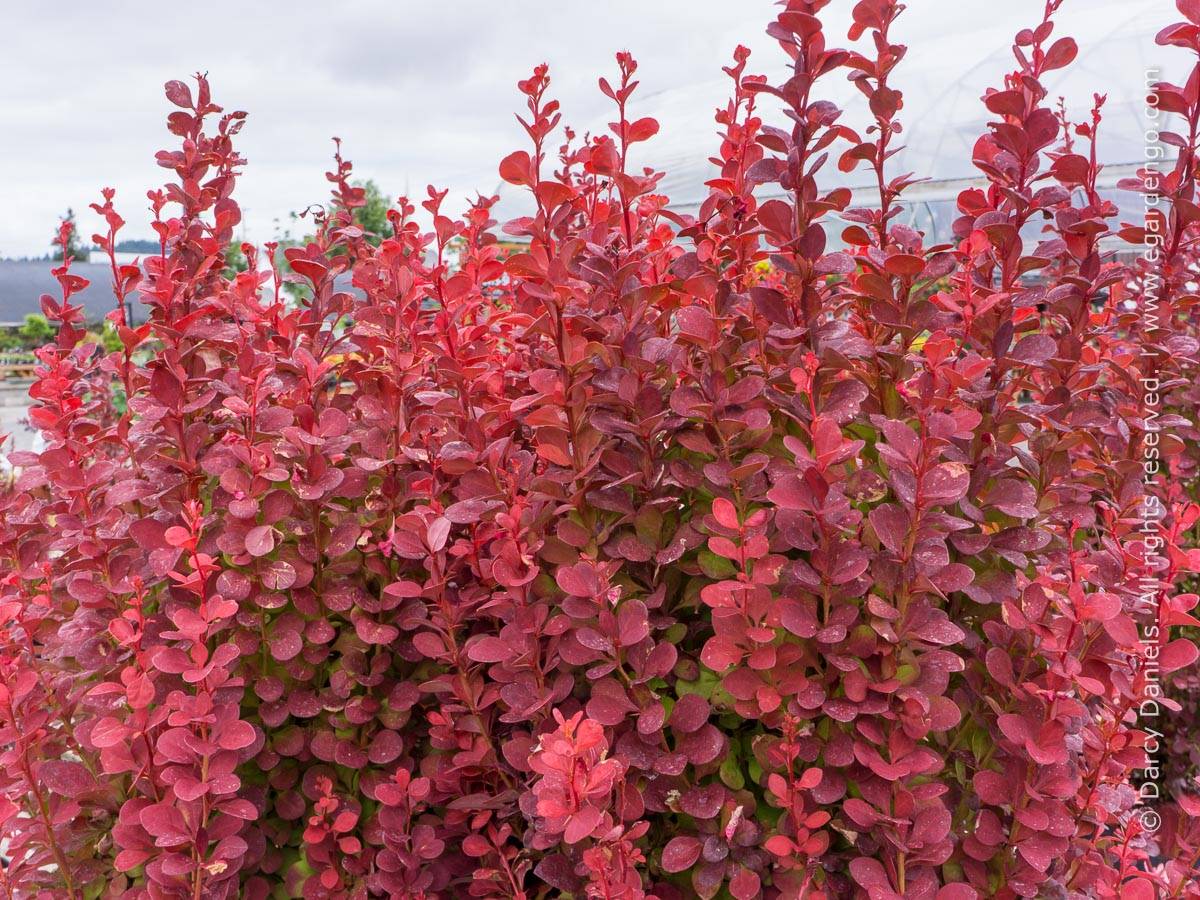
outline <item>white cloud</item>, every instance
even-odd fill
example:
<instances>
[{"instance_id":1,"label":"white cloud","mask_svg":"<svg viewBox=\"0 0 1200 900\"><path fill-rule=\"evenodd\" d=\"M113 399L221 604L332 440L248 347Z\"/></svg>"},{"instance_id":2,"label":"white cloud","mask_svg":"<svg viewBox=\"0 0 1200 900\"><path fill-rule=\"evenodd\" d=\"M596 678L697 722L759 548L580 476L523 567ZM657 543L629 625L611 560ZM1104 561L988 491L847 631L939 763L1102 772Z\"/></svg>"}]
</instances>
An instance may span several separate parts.
<instances>
[{"instance_id":1,"label":"white cloud","mask_svg":"<svg viewBox=\"0 0 1200 900\"><path fill-rule=\"evenodd\" d=\"M277 219L326 197L332 134L339 135L360 176L373 178L388 191L421 198L429 181L461 195L495 189L497 160L524 141L513 115L521 107L514 84L538 62L548 61L566 121L582 128L605 120L607 100L597 92L596 78L613 72L613 52L629 48L640 61L641 91L651 92L705 82L714 85L706 108L668 111L668 117L697 117L707 124L692 133L709 136L712 109L721 99L720 70L739 41L755 50L754 64L776 68L783 56L763 32L776 8L770 0L462 0L443 3L366 0L241 4L218 0L198 6L122 2L61 7L25 3L6 10L6 46L0 56L0 255L35 255L45 252L59 214L73 206L88 237L97 223L86 207L105 185L116 187L118 208L128 221L125 237L150 237L144 192L164 181L153 154L172 140L162 124L169 107L162 94L163 81L207 70L218 103L251 113L238 145L250 162L238 191L251 241L271 239ZM902 17L899 38L913 44L911 53L945 52L949 35L965 33L993 19L995 0L922 0ZM1019 0L1003 13L1033 23L1040 16L1041 0ZM831 4L831 32L842 38L850 2ZM999 46L1008 43L1008 21L995 34ZM698 157L710 156L712 145L695 148Z\"/></svg>"}]
</instances>

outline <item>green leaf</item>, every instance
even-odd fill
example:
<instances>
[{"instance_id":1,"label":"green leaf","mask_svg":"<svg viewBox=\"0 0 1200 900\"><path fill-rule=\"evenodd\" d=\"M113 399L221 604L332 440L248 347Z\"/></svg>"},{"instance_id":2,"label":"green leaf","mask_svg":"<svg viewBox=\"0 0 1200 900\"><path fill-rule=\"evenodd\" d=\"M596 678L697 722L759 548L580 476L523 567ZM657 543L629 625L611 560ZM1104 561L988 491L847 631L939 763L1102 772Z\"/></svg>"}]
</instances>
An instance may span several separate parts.
<instances>
[{"instance_id":1,"label":"green leaf","mask_svg":"<svg viewBox=\"0 0 1200 900\"><path fill-rule=\"evenodd\" d=\"M662 637L667 642L673 644L679 644L683 640L687 633L687 624L680 622L676 622L664 631Z\"/></svg>"},{"instance_id":2,"label":"green leaf","mask_svg":"<svg viewBox=\"0 0 1200 900\"><path fill-rule=\"evenodd\" d=\"M970 744L973 756L977 760L984 758L992 745L992 741L990 736L986 730L979 728L974 730L971 736Z\"/></svg>"},{"instance_id":3,"label":"green leaf","mask_svg":"<svg viewBox=\"0 0 1200 900\"><path fill-rule=\"evenodd\" d=\"M745 782L737 756L731 752L723 761L719 770L719 775L723 783L732 790L740 790L744 788Z\"/></svg>"},{"instance_id":4,"label":"green leaf","mask_svg":"<svg viewBox=\"0 0 1200 900\"><path fill-rule=\"evenodd\" d=\"M677 680L675 684L676 697L682 697L689 694L697 694L707 699L711 698L719 680L719 675L706 668L702 668L698 679L694 681Z\"/></svg>"},{"instance_id":5,"label":"green leaf","mask_svg":"<svg viewBox=\"0 0 1200 900\"><path fill-rule=\"evenodd\" d=\"M748 762L748 772L753 783L758 784L762 784L763 770L761 765L755 757L751 757Z\"/></svg>"},{"instance_id":6,"label":"green leaf","mask_svg":"<svg viewBox=\"0 0 1200 900\"><path fill-rule=\"evenodd\" d=\"M698 562L704 574L710 578L716 580L726 579L735 575L737 570L732 561L713 553L705 548L698 552Z\"/></svg>"}]
</instances>

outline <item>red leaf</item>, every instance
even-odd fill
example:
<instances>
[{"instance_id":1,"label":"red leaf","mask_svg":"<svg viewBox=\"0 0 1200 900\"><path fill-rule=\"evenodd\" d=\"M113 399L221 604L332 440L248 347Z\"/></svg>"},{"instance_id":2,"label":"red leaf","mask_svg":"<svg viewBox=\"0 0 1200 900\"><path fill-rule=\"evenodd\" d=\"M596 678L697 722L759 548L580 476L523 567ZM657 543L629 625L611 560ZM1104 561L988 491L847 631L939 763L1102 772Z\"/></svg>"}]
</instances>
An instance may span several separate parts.
<instances>
[{"instance_id":1,"label":"red leaf","mask_svg":"<svg viewBox=\"0 0 1200 900\"><path fill-rule=\"evenodd\" d=\"M1066 839L1057 838L1045 833L1036 833L1020 841L1017 846L1018 851L1025 861L1039 872L1047 871L1054 859L1066 849Z\"/></svg>"},{"instance_id":2,"label":"red leaf","mask_svg":"<svg viewBox=\"0 0 1200 900\"><path fill-rule=\"evenodd\" d=\"M38 769L38 777L44 786L55 793L74 799L81 797L96 787L96 782L92 775L82 763L62 760L50 760L41 763Z\"/></svg>"},{"instance_id":3,"label":"red leaf","mask_svg":"<svg viewBox=\"0 0 1200 900\"><path fill-rule=\"evenodd\" d=\"M866 857L858 857L851 862L849 866L851 874L857 883L870 891L874 889L894 889L882 864L877 860Z\"/></svg>"},{"instance_id":4,"label":"red leaf","mask_svg":"<svg viewBox=\"0 0 1200 900\"><path fill-rule=\"evenodd\" d=\"M1200 655L1200 650L1194 642L1187 638L1177 638L1164 646L1159 655L1159 665L1163 674L1169 674L1192 665Z\"/></svg>"},{"instance_id":5,"label":"red leaf","mask_svg":"<svg viewBox=\"0 0 1200 900\"><path fill-rule=\"evenodd\" d=\"M1077 604L1077 610L1081 620L1088 621L1109 621L1121 613L1122 607L1120 598L1115 595L1101 592L1086 594Z\"/></svg>"},{"instance_id":6,"label":"red leaf","mask_svg":"<svg viewBox=\"0 0 1200 900\"><path fill-rule=\"evenodd\" d=\"M559 568L555 576L557 584L564 592L573 597L588 598L595 596L599 591L599 586L593 569L584 563Z\"/></svg>"},{"instance_id":7,"label":"red leaf","mask_svg":"<svg viewBox=\"0 0 1200 900\"><path fill-rule=\"evenodd\" d=\"M955 462L939 464L929 471L922 480L921 489L922 496L926 501L944 505L954 504L965 496L970 479L970 474L965 465Z\"/></svg>"},{"instance_id":8,"label":"red leaf","mask_svg":"<svg viewBox=\"0 0 1200 900\"><path fill-rule=\"evenodd\" d=\"M986 504L1014 517L1026 519L1035 517L1037 513L1037 494L1033 486L1027 482L1010 479L1003 479L987 492Z\"/></svg>"},{"instance_id":9,"label":"red leaf","mask_svg":"<svg viewBox=\"0 0 1200 900\"><path fill-rule=\"evenodd\" d=\"M629 143L639 142L647 140L657 134L659 127L659 123L654 118L648 117L643 117L630 124L626 133L627 139Z\"/></svg>"},{"instance_id":10,"label":"red leaf","mask_svg":"<svg viewBox=\"0 0 1200 900\"><path fill-rule=\"evenodd\" d=\"M409 599L419 597L422 593L422 589L420 585L411 581L398 581L388 585L382 590L385 595L399 599Z\"/></svg>"},{"instance_id":11,"label":"red leaf","mask_svg":"<svg viewBox=\"0 0 1200 900\"><path fill-rule=\"evenodd\" d=\"M706 642L701 653L701 658L705 665L717 672L723 672L740 662L744 656L744 652L728 639L720 636L714 636Z\"/></svg>"},{"instance_id":12,"label":"red leaf","mask_svg":"<svg viewBox=\"0 0 1200 900\"><path fill-rule=\"evenodd\" d=\"M764 849L773 854L781 858L786 858L796 853L797 849L796 845L790 838L785 835L773 835L764 842Z\"/></svg>"},{"instance_id":13,"label":"red leaf","mask_svg":"<svg viewBox=\"0 0 1200 900\"><path fill-rule=\"evenodd\" d=\"M905 545L910 526L910 516L905 510L895 504L883 504L872 509L868 514L871 525L883 545L893 553L899 554Z\"/></svg>"},{"instance_id":14,"label":"red leaf","mask_svg":"<svg viewBox=\"0 0 1200 900\"><path fill-rule=\"evenodd\" d=\"M124 742L128 733L127 725L112 717L104 717L96 723L89 736L92 744L101 749L116 746Z\"/></svg>"},{"instance_id":15,"label":"red leaf","mask_svg":"<svg viewBox=\"0 0 1200 900\"><path fill-rule=\"evenodd\" d=\"M114 866L118 871L125 872L129 872L144 864L146 860L150 859L153 854L149 850L133 849L123 849L117 855L114 860Z\"/></svg>"},{"instance_id":16,"label":"red leaf","mask_svg":"<svg viewBox=\"0 0 1200 900\"><path fill-rule=\"evenodd\" d=\"M957 883L943 886L939 890L936 896L936 900L978 900L978 895L974 888L964 883Z\"/></svg>"},{"instance_id":17,"label":"red leaf","mask_svg":"<svg viewBox=\"0 0 1200 900\"><path fill-rule=\"evenodd\" d=\"M445 509L445 516L448 521L454 524L464 525L478 522L488 505L485 501L478 499L470 499L455 503Z\"/></svg>"},{"instance_id":18,"label":"red leaf","mask_svg":"<svg viewBox=\"0 0 1200 900\"><path fill-rule=\"evenodd\" d=\"M514 657L514 651L500 638L484 636L473 640L467 647L467 654L472 660L485 663L493 663L504 662Z\"/></svg>"},{"instance_id":19,"label":"red leaf","mask_svg":"<svg viewBox=\"0 0 1200 900\"><path fill-rule=\"evenodd\" d=\"M283 630L268 636L268 643L272 657L278 661L286 661L293 658L299 654L303 647L303 642L299 633L289 630Z\"/></svg>"},{"instance_id":20,"label":"red leaf","mask_svg":"<svg viewBox=\"0 0 1200 900\"><path fill-rule=\"evenodd\" d=\"M1138 873L1133 877L1122 882L1119 888L1119 896L1124 900L1157 900L1161 895L1151 876L1144 873Z\"/></svg>"},{"instance_id":21,"label":"red leaf","mask_svg":"<svg viewBox=\"0 0 1200 900\"><path fill-rule=\"evenodd\" d=\"M724 802L728 795L726 788L721 783L713 783L705 786L693 788L685 792L679 800L679 806L682 811L693 818L699 820L708 820L716 818L720 812Z\"/></svg>"},{"instance_id":22,"label":"red leaf","mask_svg":"<svg viewBox=\"0 0 1200 900\"><path fill-rule=\"evenodd\" d=\"M650 633L648 614L645 604L638 600L632 600L624 602L617 614L618 640L625 647L631 647L648 637Z\"/></svg>"},{"instance_id":23,"label":"red leaf","mask_svg":"<svg viewBox=\"0 0 1200 900\"><path fill-rule=\"evenodd\" d=\"M194 108L194 106L189 87L183 82L176 80L172 80L165 83L165 94L168 100L177 106L188 109Z\"/></svg>"},{"instance_id":24,"label":"red leaf","mask_svg":"<svg viewBox=\"0 0 1200 900\"><path fill-rule=\"evenodd\" d=\"M671 727L685 733L690 733L697 730L708 721L710 710L709 703L702 696L695 694L686 694L675 703L669 722Z\"/></svg>"},{"instance_id":25,"label":"red leaf","mask_svg":"<svg viewBox=\"0 0 1200 900\"><path fill-rule=\"evenodd\" d=\"M390 645L399 635L399 630L396 626L380 623L367 616L354 616L353 620L356 634L364 643L372 645Z\"/></svg>"},{"instance_id":26,"label":"red leaf","mask_svg":"<svg viewBox=\"0 0 1200 900\"><path fill-rule=\"evenodd\" d=\"M255 821L258 817L258 812L253 803L248 800L237 798L224 801L218 807L221 812L227 815L246 821Z\"/></svg>"},{"instance_id":27,"label":"red leaf","mask_svg":"<svg viewBox=\"0 0 1200 900\"><path fill-rule=\"evenodd\" d=\"M859 827L865 829L873 828L879 821L879 815L875 808L862 799L856 798L848 798L843 804L843 809L847 816Z\"/></svg>"},{"instance_id":28,"label":"red leaf","mask_svg":"<svg viewBox=\"0 0 1200 900\"><path fill-rule=\"evenodd\" d=\"M1077 43L1071 37L1064 37L1057 40L1046 53L1045 62L1046 71L1062 68L1068 65L1076 58L1078 51Z\"/></svg>"},{"instance_id":29,"label":"red leaf","mask_svg":"<svg viewBox=\"0 0 1200 900\"><path fill-rule=\"evenodd\" d=\"M564 840L569 844L577 843L592 834L601 823L602 814L600 810L591 806L586 806L571 817L564 833Z\"/></svg>"},{"instance_id":30,"label":"red leaf","mask_svg":"<svg viewBox=\"0 0 1200 900\"><path fill-rule=\"evenodd\" d=\"M717 522L723 527L732 530L737 531L740 526L738 515L735 507L730 501L722 497L716 497L713 502L713 515Z\"/></svg>"},{"instance_id":31,"label":"red leaf","mask_svg":"<svg viewBox=\"0 0 1200 900\"><path fill-rule=\"evenodd\" d=\"M679 332L701 346L711 345L717 338L717 331L711 315L704 309L694 306L689 306L680 310L676 315Z\"/></svg>"},{"instance_id":32,"label":"red leaf","mask_svg":"<svg viewBox=\"0 0 1200 900\"><path fill-rule=\"evenodd\" d=\"M324 263L302 256L293 254L288 256L288 260L291 267L298 275L302 276L315 284L321 282L329 272L328 268Z\"/></svg>"},{"instance_id":33,"label":"red leaf","mask_svg":"<svg viewBox=\"0 0 1200 900\"><path fill-rule=\"evenodd\" d=\"M524 151L516 151L505 157L500 164L499 171L501 177L506 181L513 184L529 186L533 185L533 178L531 173L532 163L529 154Z\"/></svg>"},{"instance_id":34,"label":"red leaf","mask_svg":"<svg viewBox=\"0 0 1200 900\"><path fill-rule=\"evenodd\" d=\"M780 624L792 634L805 639L815 637L821 629L815 611L809 603L793 598L782 598L779 602L778 606L780 617Z\"/></svg>"},{"instance_id":35,"label":"red leaf","mask_svg":"<svg viewBox=\"0 0 1200 900\"><path fill-rule=\"evenodd\" d=\"M284 560L274 560L261 571L260 576L264 586L271 590L280 591L286 590L294 584L297 578L296 570L290 563Z\"/></svg>"},{"instance_id":36,"label":"red leaf","mask_svg":"<svg viewBox=\"0 0 1200 900\"><path fill-rule=\"evenodd\" d=\"M662 858L662 865L665 872L672 873L682 872L692 867L699 857L702 847L701 843L697 838L688 836L678 836L670 840L663 849Z\"/></svg>"},{"instance_id":37,"label":"red leaf","mask_svg":"<svg viewBox=\"0 0 1200 900\"><path fill-rule=\"evenodd\" d=\"M275 547L274 529L268 525L259 525L247 532L244 543L247 552L253 556L260 557L269 554Z\"/></svg>"},{"instance_id":38,"label":"red leaf","mask_svg":"<svg viewBox=\"0 0 1200 900\"><path fill-rule=\"evenodd\" d=\"M186 802L195 801L209 792L209 787L207 783L200 781L189 775L184 775L177 778L172 787L174 795L179 799Z\"/></svg>"},{"instance_id":39,"label":"red leaf","mask_svg":"<svg viewBox=\"0 0 1200 900\"><path fill-rule=\"evenodd\" d=\"M437 517L429 524L427 532L427 542L432 552L438 552L445 547L450 532L451 526L450 520L444 517Z\"/></svg>"},{"instance_id":40,"label":"red leaf","mask_svg":"<svg viewBox=\"0 0 1200 900\"><path fill-rule=\"evenodd\" d=\"M177 547L182 547L186 545L190 539L191 535L187 529L180 526L171 526L165 530L164 535L165 540L170 546Z\"/></svg>"},{"instance_id":41,"label":"red leaf","mask_svg":"<svg viewBox=\"0 0 1200 900\"><path fill-rule=\"evenodd\" d=\"M252 745L256 737L254 727L247 722L239 720L235 720L225 724L220 733L218 744L225 750L239 750Z\"/></svg>"},{"instance_id":42,"label":"red leaf","mask_svg":"<svg viewBox=\"0 0 1200 900\"><path fill-rule=\"evenodd\" d=\"M744 867L739 867L729 883L730 894L737 900L751 900L759 895L761 884L758 874L751 870Z\"/></svg>"},{"instance_id":43,"label":"red leaf","mask_svg":"<svg viewBox=\"0 0 1200 900\"><path fill-rule=\"evenodd\" d=\"M1024 336L1010 352L1011 357L1019 362L1031 365L1041 365L1051 358L1057 351L1057 345L1054 339L1048 335L1039 333Z\"/></svg>"},{"instance_id":44,"label":"red leaf","mask_svg":"<svg viewBox=\"0 0 1200 900\"><path fill-rule=\"evenodd\" d=\"M923 258L913 255L895 254L888 257L884 265L887 272L894 275L911 278L919 276L923 270L925 265Z\"/></svg>"},{"instance_id":45,"label":"red leaf","mask_svg":"<svg viewBox=\"0 0 1200 900\"><path fill-rule=\"evenodd\" d=\"M468 856L474 858L484 857L492 851L492 845L482 835L474 834L470 834L465 837L462 844L463 852Z\"/></svg>"},{"instance_id":46,"label":"red leaf","mask_svg":"<svg viewBox=\"0 0 1200 900\"><path fill-rule=\"evenodd\" d=\"M1000 773L989 770L984 770L975 774L973 778L973 785L977 794L982 801L993 806L1002 806L1010 803L1012 786Z\"/></svg>"}]
</instances>

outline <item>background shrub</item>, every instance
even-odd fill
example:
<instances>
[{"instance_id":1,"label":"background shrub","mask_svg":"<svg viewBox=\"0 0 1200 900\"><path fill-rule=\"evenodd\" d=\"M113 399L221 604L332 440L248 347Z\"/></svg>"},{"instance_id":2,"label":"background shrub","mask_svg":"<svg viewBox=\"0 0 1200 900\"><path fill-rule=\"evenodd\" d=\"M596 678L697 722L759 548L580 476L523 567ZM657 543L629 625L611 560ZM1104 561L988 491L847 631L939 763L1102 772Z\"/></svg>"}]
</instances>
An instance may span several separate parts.
<instances>
[{"instance_id":1,"label":"background shrub","mask_svg":"<svg viewBox=\"0 0 1200 900\"><path fill-rule=\"evenodd\" d=\"M68 256L43 310L58 328L31 393L47 449L13 456L22 473L1 499L0 820L11 860L1 882L10 897L791 898L1196 897L1200 842L1196 710L1197 431L1196 196L1200 67L1183 86L1157 85L1160 108L1178 114L1177 161L1128 185L1162 199L1141 223L1121 223L1095 188L1103 97L1088 122L1068 123L1048 100L1041 79L1077 53L1046 18L1015 37L1013 73L983 99L995 117L972 156L989 186L962 192L954 244L932 246L896 218L910 176L890 170L903 116L892 0L858 2L848 50L830 46L817 15L826 0L790 0L769 29L794 64L782 84L749 75L746 50L736 51L709 196L693 215L669 211L655 172L631 172L626 154L658 125L626 116L637 64L625 53L600 88L616 107L611 134L563 141L545 66L519 85L530 146L503 158L502 178L529 191L535 214L503 225L525 247L502 258L485 196L455 219L431 187L426 233L403 198L378 246L354 219L366 196L339 153L312 241L286 250L287 271L245 244L246 270L228 272L243 113L223 113L204 78L166 84L177 147L157 154L171 181L150 195L161 250L138 266L113 264L118 351L85 340ZM861 88L874 124L857 134L821 96L820 80L849 76ZM877 203L852 209L848 190L822 190L820 171L828 166L877 172ZM1200 53L1200 6L1185 0L1159 42ZM111 251L122 223L110 189L95 207L108 224L94 242ZM1101 248L1112 234L1148 251L1124 267ZM150 313L144 326L126 324L123 300L136 288Z\"/></svg>"}]
</instances>

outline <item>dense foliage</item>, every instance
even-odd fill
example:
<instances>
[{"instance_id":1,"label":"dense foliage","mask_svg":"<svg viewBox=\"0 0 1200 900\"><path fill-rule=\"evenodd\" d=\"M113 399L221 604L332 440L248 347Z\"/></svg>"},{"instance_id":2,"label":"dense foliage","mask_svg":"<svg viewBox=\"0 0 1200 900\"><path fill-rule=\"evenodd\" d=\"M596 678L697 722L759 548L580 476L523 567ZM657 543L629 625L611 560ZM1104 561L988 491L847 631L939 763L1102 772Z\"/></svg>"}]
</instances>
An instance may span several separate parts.
<instances>
[{"instance_id":1,"label":"dense foliage","mask_svg":"<svg viewBox=\"0 0 1200 900\"><path fill-rule=\"evenodd\" d=\"M53 340L55 336L55 330L50 324L46 317L37 313L29 313L24 316L23 324L14 328L0 329L0 350L33 350Z\"/></svg>"},{"instance_id":2,"label":"dense foliage","mask_svg":"<svg viewBox=\"0 0 1200 900\"><path fill-rule=\"evenodd\" d=\"M424 233L407 199L389 213L392 235L375 246L354 219L365 198L340 154L329 176L334 196L307 245L286 250L290 273L248 244L246 271L222 274L236 225L241 113L222 113L203 78L166 85L176 146L157 155L171 182L149 195L161 248L137 266L113 263L115 353L84 340L69 261L55 270L63 295L42 301L58 337L41 351L32 418L48 441L42 452L13 454L22 473L0 501L0 820L10 862L0 881L8 897L305 898L1105 898L1200 897L1195 594L1200 438L1190 418L1200 398L1196 309L1200 64L1183 85L1157 84L1153 102L1181 126L1160 136L1168 161L1126 186L1153 198L1144 221L1122 223L1097 186L1102 97L1087 122L1069 123L1041 85L1077 53L1052 27L1059 0L1015 39L1013 71L983 99L994 120L973 149L982 184L960 194L954 243L932 246L900 216L909 175L891 170L903 114L895 0L860 0L846 50L830 44L817 15L828 0L789 0L769 30L793 64L781 84L748 74L748 52L736 50L707 200L687 216L669 208L654 171L631 171L628 152L659 126L627 115L637 67L626 53L600 89L615 105L611 134L563 138L545 66L520 83L529 147L503 158L501 177L529 193L534 214L502 225L519 250L501 254L487 196L456 219L431 187ZM847 76L861 89L872 124L856 133L820 86ZM1158 41L1200 55L1200 3L1177 0L1184 19ZM824 166L873 171L875 198L822 188ZM114 248L122 220L105 190L98 246ZM147 322L129 327L124 300L137 290Z\"/></svg>"}]
</instances>

